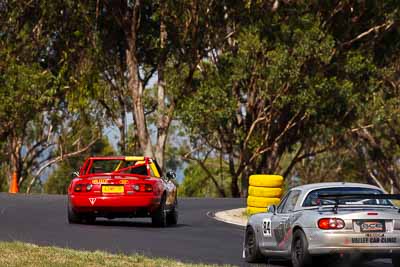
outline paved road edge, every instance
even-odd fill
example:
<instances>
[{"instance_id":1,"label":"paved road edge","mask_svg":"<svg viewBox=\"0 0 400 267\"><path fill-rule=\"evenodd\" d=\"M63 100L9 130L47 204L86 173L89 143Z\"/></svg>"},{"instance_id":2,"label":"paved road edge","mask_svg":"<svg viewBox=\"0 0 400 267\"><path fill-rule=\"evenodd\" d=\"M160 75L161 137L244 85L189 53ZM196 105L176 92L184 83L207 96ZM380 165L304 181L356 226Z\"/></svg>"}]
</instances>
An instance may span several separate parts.
<instances>
[{"instance_id":1,"label":"paved road edge","mask_svg":"<svg viewBox=\"0 0 400 267\"><path fill-rule=\"evenodd\" d=\"M235 209L220 211L214 213L210 212L209 211L208 215L216 220L235 225L245 227L247 223L247 218L244 214L246 209L244 208L237 208L239 209Z\"/></svg>"}]
</instances>

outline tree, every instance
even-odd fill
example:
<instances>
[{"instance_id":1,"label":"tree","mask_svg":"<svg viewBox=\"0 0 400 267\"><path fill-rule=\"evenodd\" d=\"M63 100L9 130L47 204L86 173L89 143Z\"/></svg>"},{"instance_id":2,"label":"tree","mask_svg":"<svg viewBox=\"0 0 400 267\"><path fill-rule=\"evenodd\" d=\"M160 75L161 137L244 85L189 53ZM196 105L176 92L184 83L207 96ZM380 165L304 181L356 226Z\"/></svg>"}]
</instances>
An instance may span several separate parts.
<instances>
[{"instance_id":1,"label":"tree","mask_svg":"<svg viewBox=\"0 0 400 267\"><path fill-rule=\"evenodd\" d=\"M359 2L337 3L333 2L335 9L334 13L323 12L332 19L327 20L327 26L336 38L340 40L342 44L341 49L350 50L352 54L351 64L348 65L349 72L355 77L365 77L373 72L376 86L374 92L358 103L358 118L347 132L341 146L346 151L340 155L342 163L337 165L335 169L341 170L339 176L348 179L354 178L376 185L389 192L399 191L398 181L399 167L398 161L399 153L398 139L399 131L398 127L399 89L399 62L398 57L399 49L398 45L400 36L398 30L398 22L395 18L399 16L399 5L394 1L379 3L363 1ZM334 150L331 154L336 155Z\"/></svg>"},{"instance_id":2,"label":"tree","mask_svg":"<svg viewBox=\"0 0 400 267\"><path fill-rule=\"evenodd\" d=\"M177 101L191 95L193 75L198 64L217 43L215 37L224 38L219 31L222 20L218 20L218 13L223 9L224 5L211 1L145 1L138 0L134 1L105 1L106 11L112 14L123 35L123 42L125 46L124 55L128 77L127 87L132 97L132 111L136 128L136 132L142 152L146 155L155 157L162 167L164 165L164 156L168 132L173 116ZM149 118L146 113L145 96L146 85L149 79L153 74L157 74L157 91L154 97L156 105L154 116L156 129L156 145L152 144L149 129ZM180 72L181 76L178 83L170 86L166 75L171 67L176 72Z\"/></svg>"},{"instance_id":3,"label":"tree","mask_svg":"<svg viewBox=\"0 0 400 267\"><path fill-rule=\"evenodd\" d=\"M394 25L393 16L398 13L398 9L393 9L394 2L363 7L353 3L347 5L337 2L317 6L311 3L283 3L277 8L271 8L269 17L259 12L252 6L248 7L252 12L248 20L233 21L236 31L232 37L233 41L226 44L225 49L217 50L210 59L203 62L199 77L198 89L193 99L188 99L180 108L181 118L187 127L192 138L195 151L202 146L224 153L229 166L231 178L231 191L233 196L239 196L238 180L240 176L245 183L250 173L273 173L278 172L288 174L294 166L302 160L336 147L350 131L365 110L360 104L367 102L378 89L379 80L378 63L370 53L372 48L382 46L381 39L394 33ZM295 152L291 162L286 170L280 169L282 157L287 153ZM342 23L346 23L346 31L341 31ZM370 11L376 9L380 11L379 15ZM352 9L357 9L356 13L347 13Z\"/></svg>"},{"instance_id":4,"label":"tree","mask_svg":"<svg viewBox=\"0 0 400 267\"><path fill-rule=\"evenodd\" d=\"M84 6L74 1L39 1L24 3L17 1L1 2L0 13L0 85L1 89L0 94L0 120L2 127L0 134L2 140L7 140L6 154L9 158L9 178L14 172L20 186L30 177L37 179L35 172L40 172L43 163L47 166L52 149L57 143L61 148L60 133L70 126L78 116L69 112L82 107L90 108L87 104L78 106L83 102L76 101L75 106L71 105L79 88L89 89L92 85L96 85L90 62L91 53L86 49L82 49L91 39L92 35L83 35L80 30L89 28L84 26L88 16L77 15ZM68 151L63 156L67 157L69 152L75 154L79 150L74 152Z\"/></svg>"},{"instance_id":5,"label":"tree","mask_svg":"<svg viewBox=\"0 0 400 267\"><path fill-rule=\"evenodd\" d=\"M389 60L389 64L385 67L380 69L381 80L380 89L377 93L372 96L363 115L357 123L358 128L349 135L347 146L352 155L352 160L360 162L354 169L358 171L359 175L366 177L369 183L375 184L379 186L383 189L391 193L400 191L400 184L398 180L400 169L399 159L400 155L400 129L399 125L400 119L400 102L399 59L394 55Z\"/></svg>"}]
</instances>

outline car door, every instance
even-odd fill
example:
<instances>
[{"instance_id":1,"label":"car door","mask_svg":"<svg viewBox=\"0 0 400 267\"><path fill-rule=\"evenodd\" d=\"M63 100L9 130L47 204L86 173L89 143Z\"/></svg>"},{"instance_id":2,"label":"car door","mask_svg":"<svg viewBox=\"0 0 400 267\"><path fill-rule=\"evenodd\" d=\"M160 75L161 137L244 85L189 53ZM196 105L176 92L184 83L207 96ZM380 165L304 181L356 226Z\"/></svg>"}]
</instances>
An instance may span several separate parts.
<instances>
[{"instance_id":1,"label":"car door","mask_svg":"<svg viewBox=\"0 0 400 267\"><path fill-rule=\"evenodd\" d=\"M272 218L272 223L271 221L273 232L273 236L274 240L272 242L277 250L286 250L288 247L288 241L290 240L291 228L291 223L293 216L293 212L301 192L300 190L290 190L285 200L277 209L276 214Z\"/></svg>"},{"instance_id":2,"label":"car door","mask_svg":"<svg viewBox=\"0 0 400 267\"><path fill-rule=\"evenodd\" d=\"M277 210L281 210L290 194L290 191L283 196L281 201L274 212L268 211L262 219L261 224L261 247L266 249L269 250L276 250L276 239L275 234L274 227L272 223L277 215Z\"/></svg>"}]
</instances>

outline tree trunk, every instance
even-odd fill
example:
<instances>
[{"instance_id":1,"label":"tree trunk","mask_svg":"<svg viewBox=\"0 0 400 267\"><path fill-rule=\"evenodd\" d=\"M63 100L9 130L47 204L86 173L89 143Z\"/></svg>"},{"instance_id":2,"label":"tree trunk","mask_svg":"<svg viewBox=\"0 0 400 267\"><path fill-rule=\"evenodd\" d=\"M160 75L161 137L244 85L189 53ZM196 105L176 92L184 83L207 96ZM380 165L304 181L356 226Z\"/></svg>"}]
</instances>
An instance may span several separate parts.
<instances>
[{"instance_id":1,"label":"tree trunk","mask_svg":"<svg viewBox=\"0 0 400 267\"><path fill-rule=\"evenodd\" d=\"M137 130L137 134L139 139L139 144L142 151L144 155L152 157L153 155L152 147L148 132L147 127L144 109L143 96L143 83L139 76L139 68L137 56L136 45L138 28L140 17L140 1L136 0L134 5L131 18L129 25L125 30L126 39L127 39L128 46L126 50L126 61L129 74L128 87L132 94L133 102L133 113Z\"/></svg>"},{"instance_id":2,"label":"tree trunk","mask_svg":"<svg viewBox=\"0 0 400 267\"><path fill-rule=\"evenodd\" d=\"M245 168L242 173L241 176L241 182L242 186L241 195L242 197L246 197L248 196L248 192L249 180L250 173L248 169L249 168Z\"/></svg>"},{"instance_id":3,"label":"tree trunk","mask_svg":"<svg viewBox=\"0 0 400 267\"><path fill-rule=\"evenodd\" d=\"M230 153L229 156L229 168L232 180L231 181L231 191L232 197L240 197L240 192L238 184L238 176L235 171L234 166L234 158L232 153Z\"/></svg>"},{"instance_id":4,"label":"tree trunk","mask_svg":"<svg viewBox=\"0 0 400 267\"><path fill-rule=\"evenodd\" d=\"M165 96L166 85L165 76L165 66L167 55L166 47L167 39L167 34L166 27L164 19L165 15L165 4L163 1L161 4L160 33L160 41L161 55L157 66L158 80L157 107L157 142L155 152L155 157L162 170L164 167L165 161L164 157L165 147L167 139L169 126L172 118L174 103L169 103L171 104L170 109L166 108L165 101L166 101Z\"/></svg>"},{"instance_id":5,"label":"tree trunk","mask_svg":"<svg viewBox=\"0 0 400 267\"><path fill-rule=\"evenodd\" d=\"M153 156L151 144L151 141L148 134L146 120L144 112L143 95L143 85L138 76L138 67L136 64L136 60L131 59L133 57L131 52L127 52L127 56L128 68L131 76L129 79L128 86L131 89L133 101L133 113L135 120L136 127L139 140L139 144L144 156ZM133 78L132 76L137 76Z\"/></svg>"},{"instance_id":6,"label":"tree trunk","mask_svg":"<svg viewBox=\"0 0 400 267\"><path fill-rule=\"evenodd\" d=\"M125 155L126 151L126 115L125 110L121 112L121 125L120 123L118 127L120 134L120 139L118 144L120 148L120 151L122 155Z\"/></svg>"}]
</instances>

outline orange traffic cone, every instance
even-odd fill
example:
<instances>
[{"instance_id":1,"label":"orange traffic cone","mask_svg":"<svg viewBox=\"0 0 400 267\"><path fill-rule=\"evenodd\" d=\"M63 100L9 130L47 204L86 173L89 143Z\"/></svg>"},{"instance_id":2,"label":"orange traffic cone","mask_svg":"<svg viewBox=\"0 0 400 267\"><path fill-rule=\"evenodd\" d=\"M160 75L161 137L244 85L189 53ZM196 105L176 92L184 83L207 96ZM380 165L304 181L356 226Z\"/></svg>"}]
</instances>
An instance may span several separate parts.
<instances>
[{"instance_id":1,"label":"orange traffic cone","mask_svg":"<svg viewBox=\"0 0 400 267\"><path fill-rule=\"evenodd\" d=\"M10 188L9 193L18 193L19 191L17 178L17 174L18 173L14 172L12 177L11 184Z\"/></svg>"}]
</instances>

